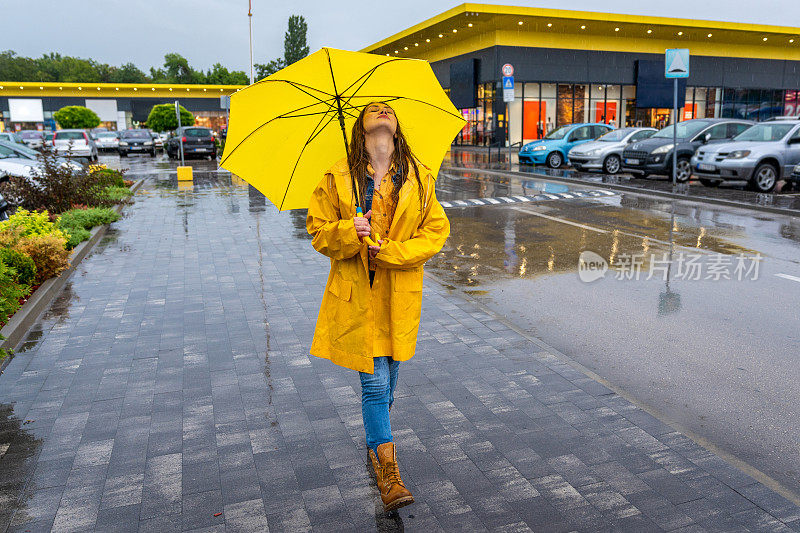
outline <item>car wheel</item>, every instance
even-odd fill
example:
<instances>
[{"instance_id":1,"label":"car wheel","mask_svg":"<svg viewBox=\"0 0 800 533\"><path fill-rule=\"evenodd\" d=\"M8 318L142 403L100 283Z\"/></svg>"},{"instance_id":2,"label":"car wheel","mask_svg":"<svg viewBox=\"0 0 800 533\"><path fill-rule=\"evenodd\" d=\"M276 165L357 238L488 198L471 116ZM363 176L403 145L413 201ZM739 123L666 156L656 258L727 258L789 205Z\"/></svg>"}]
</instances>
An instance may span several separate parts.
<instances>
[{"instance_id":1,"label":"car wheel","mask_svg":"<svg viewBox=\"0 0 800 533\"><path fill-rule=\"evenodd\" d=\"M722 180L709 179L704 178L700 178L699 180L701 184L707 187L719 187L722 182Z\"/></svg>"},{"instance_id":2,"label":"car wheel","mask_svg":"<svg viewBox=\"0 0 800 533\"><path fill-rule=\"evenodd\" d=\"M771 164L767 163L763 163L758 166L754 172L749 182L752 189L761 192L769 192L773 190L777 181L778 175L777 169Z\"/></svg>"},{"instance_id":3,"label":"car wheel","mask_svg":"<svg viewBox=\"0 0 800 533\"><path fill-rule=\"evenodd\" d=\"M689 180L692 174L690 160L684 157L682 157L677 159L676 166L677 171L676 178L676 182L683 183Z\"/></svg>"},{"instance_id":4,"label":"car wheel","mask_svg":"<svg viewBox=\"0 0 800 533\"><path fill-rule=\"evenodd\" d=\"M547 166L551 168L558 168L562 166L563 162L563 157L560 152L555 151L550 153L547 157L546 162Z\"/></svg>"},{"instance_id":5,"label":"car wheel","mask_svg":"<svg viewBox=\"0 0 800 533\"><path fill-rule=\"evenodd\" d=\"M155 149L151 151L150 154L151 157L156 157L156 151Z\"/></svg>"},{"instance_id":6,"label":"car wheel","mask_svg":"<svg viewBox=\"0 0 800 533\"><path fill-rule=\"evenodd\" d=\"M620 171L621 167L621 160L619 156L614 154L610 154L604 161L603 165L603 169L606 174L616 174Z\"/></svg>"}]
</instances>

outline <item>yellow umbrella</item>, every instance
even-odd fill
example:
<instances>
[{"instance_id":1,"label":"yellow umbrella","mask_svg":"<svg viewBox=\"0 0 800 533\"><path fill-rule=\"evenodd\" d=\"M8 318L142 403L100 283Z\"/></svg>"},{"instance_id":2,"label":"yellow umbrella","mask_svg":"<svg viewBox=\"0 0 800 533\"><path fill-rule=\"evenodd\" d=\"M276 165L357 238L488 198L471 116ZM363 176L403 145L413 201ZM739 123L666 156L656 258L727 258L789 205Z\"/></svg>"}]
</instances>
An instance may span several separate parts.
<instances>
[{"instance_id":1,"label":"yellow umbrella","mask_svg":"<svg viewBox=\"0 0 800 533\"><path fill-rule=\"evenodd\" d=\"M363 107L374 101L387 102L394 110L410 146L417 157L435 176L452 141L465 122L438 82L428 62L324 48L231 96L230 124L221 166L244 179L265 195L280 210L306 208L312 191L332 164L346 156L347 144L352 125Z\"/></svg>"}]
</instances>

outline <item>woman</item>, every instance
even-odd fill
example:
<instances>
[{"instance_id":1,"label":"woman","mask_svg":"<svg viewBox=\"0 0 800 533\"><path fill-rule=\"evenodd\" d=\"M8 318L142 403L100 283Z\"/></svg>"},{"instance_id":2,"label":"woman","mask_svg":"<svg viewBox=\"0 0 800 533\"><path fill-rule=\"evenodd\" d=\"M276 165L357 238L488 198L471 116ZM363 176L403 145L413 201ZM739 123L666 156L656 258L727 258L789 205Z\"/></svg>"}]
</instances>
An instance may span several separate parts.
<instances>
[{"instance_id":1,"label":"woman","mask_svg":"<svg viewBox=\"0 0 800 533\"><path fill-rule=\"evenodd\" d=\"M435 195L435 178L413 156L392 108L384 103L376 102L365 106L352 128L348 159L339 161L330 169L312 194L307 219L307 230L313 237L312 244L317 251L331 258L331 267L310 353L359 372L362 386L362 413L369 456L386 512L413 503L413 496L405 487L399 474L389 418L400 362L410 359L414 354L420 316L424 263L440 250L449 234L449 222ZM365 214L358 217L351 169ZM364 241L372 235L379 246L371 246Z\"/></svg>"}]
</instances>

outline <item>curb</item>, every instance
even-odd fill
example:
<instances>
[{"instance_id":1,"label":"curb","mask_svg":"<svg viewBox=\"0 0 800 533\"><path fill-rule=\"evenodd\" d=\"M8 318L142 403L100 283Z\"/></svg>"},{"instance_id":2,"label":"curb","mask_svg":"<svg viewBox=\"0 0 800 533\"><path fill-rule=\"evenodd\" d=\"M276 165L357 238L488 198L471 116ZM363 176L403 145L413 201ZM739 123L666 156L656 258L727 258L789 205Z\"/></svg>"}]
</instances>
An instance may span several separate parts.
<instances>
[{"instance_id":1,"label":"curb","mask_svg":"<svg viewBox=\"0 0 800 533\"><path fill-rule=\"evenodd\" d=\"M47 280L33 293L22 307L16 312L5 326L0 330L0 334L6 337L0 346L5 349L16 349L22 342L30 329L38 319L50 306L77 267L105 233L110 225L106 224L92 229L90 238L74 248L70 260L70 266L58 276ZM13 354L0 362L0 374L13 358ZM140 179L129 188L135 194L144 182L144 179ZM117 204L113 209L120 214L125 204Z\"/></svg>"},{"instance_id":2,"label":"curb","mask_svg":"<svg viewBox=\"0 0 800 533\"><path fill-rule=\"evenodd\" d=\"M479 172L494 175L542 179L557 182L571 184L580 184L588 187L605 188L622 192L644 196L654 196L690 202L705 203L758 211L795 217L800 216L800 210L745 203L733 200L709 197L688 196L681 194L664 191L644 189L611 183L596 183L574 178L554 176L536 173L526 173L510 170L503 170L476 168L449 166L442 165L441 169L450 171Z\"/></svg>"},{"instance_id":3,"label":"curb","mask_svg":"<svg viewBox=\"0 0 800 533\"><path fill-rule=\"evenodd\" d=\"M679 432L726 462L796 505L800 505L800 492L787 487L767 474L756 468L665 414L659 409L637 399L620 387L612 383L587 367L528 332L503 315L492 310L473 296L460 290L454 288L436 275L432 274L425 270L424 277L435 283L442 289L449 292L457 291L460 297L507 327L542 350L554 356L596 382L604 386L631 404L646 412L655 418Z\"/></svg>"}]
</instances>

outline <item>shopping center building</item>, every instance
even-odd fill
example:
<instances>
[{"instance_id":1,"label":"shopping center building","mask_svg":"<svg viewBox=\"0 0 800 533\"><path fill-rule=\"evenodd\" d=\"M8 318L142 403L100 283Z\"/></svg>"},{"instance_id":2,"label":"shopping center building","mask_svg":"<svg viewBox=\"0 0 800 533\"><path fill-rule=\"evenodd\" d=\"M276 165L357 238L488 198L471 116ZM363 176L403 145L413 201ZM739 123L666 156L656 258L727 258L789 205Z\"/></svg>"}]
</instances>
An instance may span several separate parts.
<instances>
[{"instance_id":1,"label":"shopping center building","mask_svg":"<svg viewBox=\"0 0 800 533\"><path fill-rule=\"evenodd\" d=\"M690 78L681 82L679 94L679 120L704 117L741 117L760 121L776 115L800 115L800 28L724 22L478 4L463 4L370 46L362 51L397 57L428 59L443 86L468 122L455 143L481 145L506 142L508 125L511 143L533 140L561 125L580 122L606 122L619 127L628 125L663 126L669 121L673 98L672 81L664 79L664 51L669 48L690 48ZM514 66L514 100L507 107L503 101L501 80L503 64Z\"/></svg>"},{"instance_id":2,"label":"shopping center building","mask_svg":"<svg viewBox=\"0 0 800 533\"><path fill-rule=\"evenodd\" d=\"M220 97L229 95L244 86L234 85L197 85L82 83L39 82L16 82L0 81L0 129L13 130L38 129L52 130L56 127L52 114L63 107L71 105L85 106L98 113L102 126L114 131L135 127L146 121L152 107L157 104L178 102L195 115L195 125L209 127L218 131L227 124L227 116Z\"/></svg>"}]
</instances>

